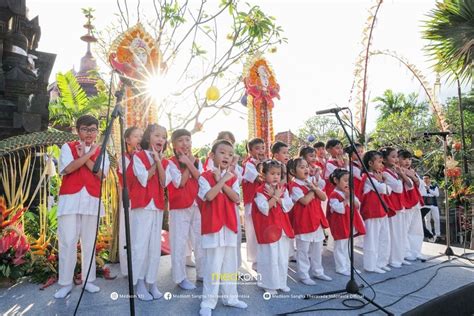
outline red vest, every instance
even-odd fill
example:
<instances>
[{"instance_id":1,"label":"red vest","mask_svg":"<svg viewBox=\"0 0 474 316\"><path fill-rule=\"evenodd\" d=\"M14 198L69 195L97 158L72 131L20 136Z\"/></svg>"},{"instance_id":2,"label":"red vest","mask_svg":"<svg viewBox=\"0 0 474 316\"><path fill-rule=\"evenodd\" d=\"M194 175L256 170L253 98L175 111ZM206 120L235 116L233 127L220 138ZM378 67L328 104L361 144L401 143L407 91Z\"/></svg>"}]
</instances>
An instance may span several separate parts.
<instances>
[{"instance_id":1,"label":"red vest","mask_svg":"<svg viewBox=\"0 0 474 316\"><path fill-rule=\"evenodd\" d=\"M215 233L220 231L225 226L237 234L237 221L235 209L235 204L224 192L219 192L215 198L211 201L203 201L200 203L201 219L201 233L202 235ZM212 171L208 170L201 174L202 177L207 180L211 187L212 188L217 184ZM234 177L225 183L231 187L238 180Z\"/></svg>"},{"instance_id":2,"label":"red vest","mask_svg":"<svg viewBox=\"0 0 474 316\"><path fill-rule=\"evenodd\" d=\"M396 212L403 210L404 200L403 192L401 193L397 193L392 191L387 197L387 201L388 207L395 211ZM390 170L386 168L386 169L383 170L389 174L389 175L398 180L399 179L398 175L394 173ZM389 214L389 217L396 215L394 214Z\"/></svg>"},{"instance_id":3,"label":"red vest","mask_svg":"<svg viewBox=\"0 0 474 316\"><path fill-rule=\"evenodd\" d=\"M155 205L158 209L162 211L165 207L164 198L164 188L160 184L159 179L158 172L157 170L152 177L148 179L146 187L143 187L135 176L132 178L134 183L131 183L130 196L131 204L131 208L133 209L146 207L150 202L153 199ZM137 152L135 155L144 165L147 170L151 169L151 164L149 160L148 155L144 149L143 151ZM165 158L161 162L164 169L166 169L168 162Z\"/></svg>"},{"instance_id":4,"label":"red vest","mask_svg":"<svg viewBox=\"0 0 474 316\"><path fill-rule=\"evenodd\" d=\"M341 214L331 210L329 202L328 203L328 213L332 213L329 222L330 229L334 240L338 240L345 239L349 238L350 232L350 206L348 205L345 206L345 213ZM359 212L359 208L355 208L354 210L353 225L357 232L357 236L366 234L365 227ZM340 195L337 191L333 191L328 199L335 199L340 202L344 202L344 197Z\"/></svg>"},{"instance_id":5,"label":"red vest","mask_svg":"<svg viewBox=\"0 0 474 316\"><path fill-rule=\"evenodd\" d=\"M268 216L266 216L260 212L254 200L252 206L252 211L251 213L257 241L260 244L267 244L276 242L281 239L282 231L290 238L294 238L294 233L287 213L284 212L280 204L277 204L269 210ZM264 193L264 184L257 189L256 193L262 193L268 200L269 196Z\"/></svg>"},{"instance_id":6,"label":"red vest","mask_svg":"<svg viewBox=\"0 0 474 316\"><path fill-rule=\"evenodd\" d=\"M131 185L134 181L135 176L133 172L133 154L125 153L125 161L130 161L126 170L127 184L130 193ZM119 181L121 187L123 187L123 176L119 167L117 167L117 173ZM122 163L121 158L117 163L121 165Z\"/></svg>"},{"instance_id":7,"label":"red vest","mask_svg":"<svg viewBox=\"0 0 474 316\"><path fill-rule=\"evenodd\" d=\"M197 197L199 187L198 184L198 180L191 176L182 188L176 188L173 183L170 183L168 187L169 195L170 210L184 209L192 206L195 201ZM178 159L174 156L170 159L178 168L183 175L185 168L181 168Z\"/></svg>"},{"instance_id":8,"label":"red vest","mask_svg":"<svg viewBox=\"0 0 474 316\"><path fill-rule=\"evenodd\" d=\"M360 201L361 203L360 211L361 209L361 214L364 220L376 218L382 218L388 215L387 214L380 201L375 191L371 189L368 193L363 193L363 188L365 184L368 180L368 176L365 172L362 176L361 184L362 190L361 189L362 197ZM387 199L387 195L379 192L381 197L389 209L390 216L396 215L392 209L391 209ZM374 182L378 180L371 176Z\"/></svg>"},{"instance_id":9,"label":"red vest","mask_svg":"<svg viewBox=\"0 0 474 316\"><path fill-rule=\"evenodd\" d=\"M361 191L363 191L363 188L361 188L362 183L361 179L357 178L354 173L353 181L354 183L354 194L359 200L360 201L362 197L361 195ZM361 166L353 162L353 171L356 167L357 168L361 171L362 171Z\"/></svg>"},{"instance_id":10,"label":"red vest","mask_svg":"<svg viewBox=\"0 0 474 316\"><path fill-rule=\"evenodd\" d=\"M244 205L247 204L252 203L255 197L255 196L257 189L262 185L259 181L258 176L253 183L243 179L242 184L243 197ZM255 165L251 160L251 158L249 157L243 161L243 170L244 168L243 174L245 174L245 170L247 162L251 163Z\"/></svg>"},{"instance_id":11,"label":"red vest","mask_svg":"<svg viewBox=\"0 0 474 316\"><path fill-rule=\"evenodd\" d=\"M328 197L333 191L334 191L335 187L331 182L329 179L330 174L325 180L326 181L325 190L325 191ZM330 164L334 165L337 168L344 168L344 165L340 165L339 161L331 159L326 162L326 168L324 169L327 169L327 165Z\"/></svg>"},{"instance_id":12,"label":"red vest","mask_svg":"<svg viewBox=\"0 0 474 316\"><path fill-rule=\"evenodd\" d=\"M320 225L324 228L330 227L329 226L328 222L322 210L321 205L321 201L316 196L308 205L304 205L296 201L290 213L290 216L293 229L296 235L311 233L317 230ZM299 184L293 181L289 185L291 191L295 188L300 188L305 196L309 191L307 187Z\"/></svg>"},{"instance_id":13,"label":"red vest","mask_svg":"<svg viewBox=\"0 0 474 316\"><path fill-rule=\"evenodd\" d=\"M84 164L73 172L67 174L62 177L62 183L60 188L59 195L65 195L78 193L80 191L85 187L88 193L92 196L98 198L100 194L100 178L93 174L91 170ZM74 160L79 158L77 151L76 146L81 143L78 141L66 143L70 148ZM95 153L91 156L90 160L94 162L100 153L100 148L97 148Z\"/></svg>"},{"instance_id":14,"label":"red vest","mask_svg":"<svg viewBox=\"0 0 474 316\"><path fill-rule=\"evenodd\" d=\"M422 201L420 192L419 191L418 187L414 184L413 183L414 187L411 189L406 189L404 185L403 192L404 199L403 200L405 209L410 209L414 207Z\"/></svg>"}]
</instances>

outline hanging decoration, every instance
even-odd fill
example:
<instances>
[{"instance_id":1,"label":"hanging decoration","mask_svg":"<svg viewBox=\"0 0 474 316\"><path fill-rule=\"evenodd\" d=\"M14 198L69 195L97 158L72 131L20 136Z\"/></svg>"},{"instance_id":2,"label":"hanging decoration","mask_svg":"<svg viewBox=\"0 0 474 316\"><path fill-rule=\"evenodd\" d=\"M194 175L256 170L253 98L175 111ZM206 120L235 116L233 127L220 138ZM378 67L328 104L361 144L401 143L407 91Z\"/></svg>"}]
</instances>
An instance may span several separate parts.
<instances>
[{"instance_id":1,"label":"hanging decoration","mask_svg":"<svg viewBox=\"0 0 474 316\"><path fill-rule=\"evenodd\" d=\"M246 91L246 103L248 110L248 121L249 139L256 137L262 138L265 142L267 151L269 151L271 144L274 140L273 122L272 115L272 111L274 104L273 100L275 97L280 99L279 92L280 88L275 78L274 72L266 60L260 52L249 58L244 67L243 75L243 79Z\"/></svg>"}]
</instances>

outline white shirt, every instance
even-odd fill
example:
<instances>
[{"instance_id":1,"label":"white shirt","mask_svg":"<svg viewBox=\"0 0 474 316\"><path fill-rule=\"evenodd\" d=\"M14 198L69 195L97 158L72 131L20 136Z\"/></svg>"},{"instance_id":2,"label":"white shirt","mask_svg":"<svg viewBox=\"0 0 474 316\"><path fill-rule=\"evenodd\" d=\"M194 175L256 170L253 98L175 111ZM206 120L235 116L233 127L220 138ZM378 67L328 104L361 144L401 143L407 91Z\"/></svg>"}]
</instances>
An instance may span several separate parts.
<instances>
[{"instance_id":1,"label":"white shirt","mask_svg":"<svg viewBox=\"0 0 474 316\"><path fill-rule=\"evenodd\" d=\"M338 167L332 163L331 163L329 159L326 163L324 177L325 179L329 179L330 175L337 169L346 169L347 171L347 167L346 166L342 167L343 168Z\"/></svg>"},{"instance_id":2,"label":"white shirt","mask_svg":"<svg viewBox=\"0 0 474 316\"><path fill-rule=\"evenodd\" d=\"M245 166L245 170L243 174L243 179L251 183L253 183L257 178L259 174L257 170L256 171L256 167L253 163L249 162L246 162Z\"/></svg>"},{"instance_id":3,"label":"white shirt","mask_svg":"<svg viewBox=\"0 0 474 316\"><path fill-rule=\"evenodd\" d=\"M74 214L87 215L97 215L97 212L99 204L99 198L90 195L84 186L79 192L72 194L59 195L58 204L57 216ZM74 160L71 150L68 144L66 143L61 147L61 151L59 159L59 172L61 175L65 175L64 169ZM103 161L104 167L103 172L105 180L109 170L110 164L107 152ZM105 215L103 204L100 205L100 215L101 217ZM90 151L90 146L86 147L84 152L87 153Z\"/></svg>"},{"instance_id":4,"label":"white shirt","mask_svg":"<svg viewBox=\"0 0 474 316\"><path fill-rule=\"evenodd\" d=\"M243 169L241 166L237 164L235 167L235 173L237 177L237 180L239 184L242 182L243 176ZM208 170L212 170L211 171L215 169L214 162L213 160L209 158L207 162L207 167L206 171Z\"/></svg>"},{"instance_id":5,"label":"white shirt","mask_svg":"<svg viewBox=\"0 0 474 316\"><path fill-rule=\"evenodd\" d=\"M259 210L263 215L268 216L270 208L269 209L269 204L267 198L261 193L257 193L255 199L256 205ZM287 213L290 211L294 204L291 198L290 197L287 189L284 190L282 201L282 205L281 205L284 212Z\"/></svg>"},{"instance_id":6,"label":"white shirt","mask_svg":"<svg viewBox=\"0 0 474 316\"><path fill-rule=\"evenodd\" d=\"M353 175L355 179L361 180L362 177L361 172L361 168L355 164L353 164L352 167L353 171Z\"/></svg>"},{"instance_id":7,"label":"white shirt","mask_svg":"<svg viewBox=\"0 0 474 316\"><path fill-rule=\"evenodd\" d=\"M143 188L146 188L148 181L148 171L147 169L141 160L137 155L133 155L133 172L139 183ZM165 188L169 184L171 180L170 170L169 165L165 170ZM151 199L150 203L143 209L148 210L160 210L155 204L153 199ZM153 165L155 162L152 156L151 151L144 150L150 164Z\"/></svg>"},{"instance_id":8,"label":"white shirt","mask_svg":"<svg viewBox=\"0 0 474 316\"><path fill-rule=\"evenodd\" d=\"M397 178L392 175L393 171L389 172L387 171L383 171L383 173L385 176L385 183L390 187L393 192L398 193L402 193L403 191L403 182L401 179Z\"/></svg>"},{"instance_id":9,"label":"white shirt","mask_svg":"<svg viewBox=\"0 0 474 316\"><path fill-rule=\"evenodd\" d=\"M232 247L237 247L237 234L229 229L227 226L223 226L218 232L210 234L205 234L201 236L201 244L202 248ZM201 176L198 181L199 185L198 197L204 201L206 201L205 195L212 189L209 183L205 178ZM232 190L238 194L240 199L240 190L239 186L238 181L235 181L232 186ZM226 171L222 171L221 176L223 176Z\"/></svg>"},{"instance_id":10,"label":"white shirt","mask_svg":"<svg viewBox=\"0 0 474 316\"><path fill-rule=\"evenodd\" d=\"M376 189L379 194L389 194L391 193L391 189L390 188L387 184L383 182L379 182L378 180L373 177L372 178L373 182ZM366 194L370 191L375 191L369 179L367 178L364 184L364 189L363 193ZM374 176L373 175L372 173L369 173L369 177L370 175Z\"/></svg>"},{"instance_id":11,"label":"white shirt","mask_svg":"<svg viewBox=\"0 0 474 316\"><path fill-rule=\"evenodd\" d=\"M131 161L130 160L128 155L124 155L125 161L125 170L127 170L129 166ZM121 156L117 162L118 164L118 171L121 175L122 173L123 175L122 164Z\"/></svg>"}]
</instances>

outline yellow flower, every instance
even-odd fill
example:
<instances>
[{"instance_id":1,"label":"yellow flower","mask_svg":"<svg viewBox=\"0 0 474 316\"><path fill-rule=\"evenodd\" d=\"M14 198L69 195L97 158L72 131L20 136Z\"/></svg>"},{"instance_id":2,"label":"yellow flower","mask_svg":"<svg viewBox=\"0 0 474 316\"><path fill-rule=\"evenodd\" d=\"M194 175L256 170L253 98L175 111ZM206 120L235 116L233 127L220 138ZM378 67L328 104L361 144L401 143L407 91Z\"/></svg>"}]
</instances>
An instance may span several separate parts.
<instances>
[{"instance_id":1,"label":"yellow flower","mask_svg":"<svg viewBox=\"0 0 474 316\"><path fill-rule=\"evenodd\" d=\"M418 149L414 151L414 155L419 158L422 157L423 153L421 150Z\"/></svg>"}]
</instances>

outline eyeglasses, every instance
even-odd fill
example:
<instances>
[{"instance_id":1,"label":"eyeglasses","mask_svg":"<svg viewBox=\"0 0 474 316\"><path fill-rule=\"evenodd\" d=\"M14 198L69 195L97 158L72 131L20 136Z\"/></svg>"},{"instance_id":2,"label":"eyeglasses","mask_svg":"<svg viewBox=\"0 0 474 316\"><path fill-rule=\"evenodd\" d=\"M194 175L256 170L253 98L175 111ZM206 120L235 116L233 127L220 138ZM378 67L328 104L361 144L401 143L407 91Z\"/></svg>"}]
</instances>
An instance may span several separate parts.
<instances>
[{"instance_id":1,"label":"eyeglasses","mask_svg":"<svg viewBox=\"0 0 474 316\"><path fill-rule=\"evenodd\" d=\"M98 129L96 128L87 128L83 127L79 129L80 131L80 132L84 133L93 134L98 132Z\"/></svg>"}]
</instances>

